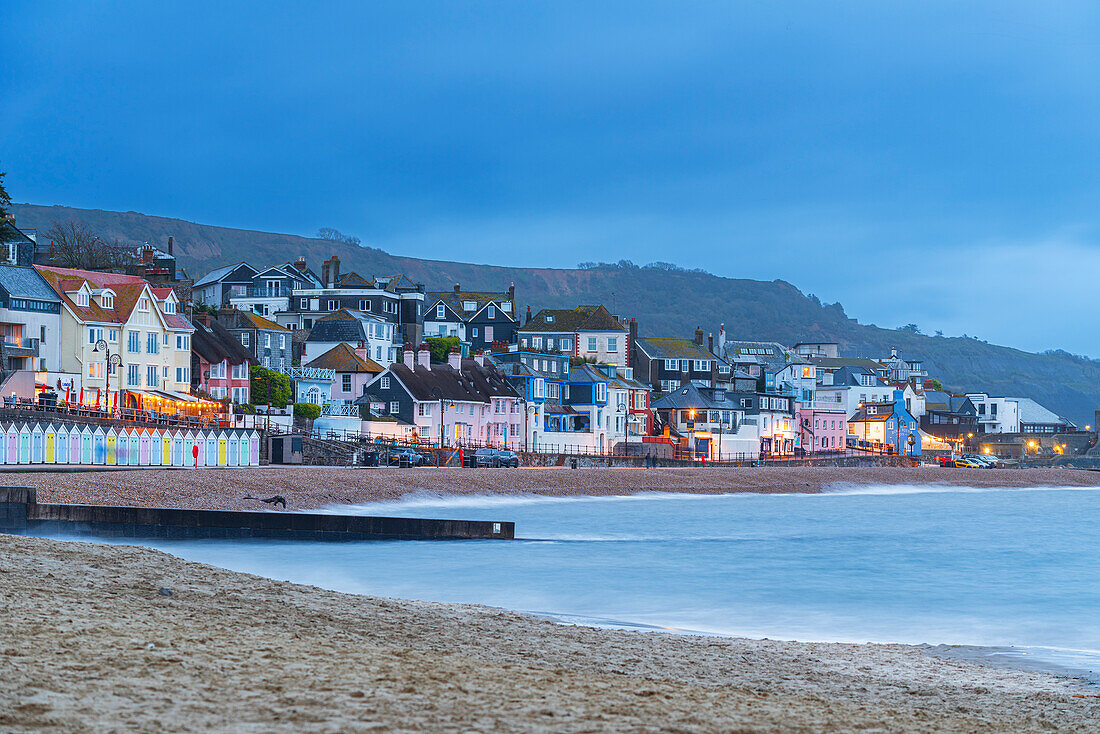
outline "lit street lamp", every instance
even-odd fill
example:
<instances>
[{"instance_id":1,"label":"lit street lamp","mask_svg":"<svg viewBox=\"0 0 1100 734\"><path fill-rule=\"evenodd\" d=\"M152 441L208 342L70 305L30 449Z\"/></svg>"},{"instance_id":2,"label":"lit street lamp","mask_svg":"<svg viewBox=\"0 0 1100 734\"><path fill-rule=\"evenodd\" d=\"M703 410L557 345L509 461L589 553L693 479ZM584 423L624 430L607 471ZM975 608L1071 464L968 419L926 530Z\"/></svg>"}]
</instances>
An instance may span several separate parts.
<instances>
[{"instance_id":1,"label":"lit street lamp","mask_svg":"<svg viewBox=\"0 0 1100 734\"><path fill-rule=\"evenodd\" d=\"M99 353L101 348L105 354L105 363L106 367L105 378L105 405L109 413L110 377L110 366L121 367L121 356L117 353L113 355L110 352L108 343L102 339L98 339L93 349L93 353ZM121 386L121 371L119 368L119 378ZM116 405L121 401L116 399Z\"/></svg>"}]
</instances>

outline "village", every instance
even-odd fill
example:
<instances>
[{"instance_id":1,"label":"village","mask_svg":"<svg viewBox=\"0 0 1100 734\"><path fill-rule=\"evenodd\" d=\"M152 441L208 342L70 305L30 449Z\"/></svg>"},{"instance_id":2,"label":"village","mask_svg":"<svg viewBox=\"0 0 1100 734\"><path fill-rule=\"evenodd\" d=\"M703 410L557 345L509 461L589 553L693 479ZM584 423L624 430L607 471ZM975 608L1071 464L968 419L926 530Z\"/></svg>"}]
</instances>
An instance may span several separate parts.
<instances>
[{"instance_id":1,"label":"village","mask_svg":"<svg viewBox=\"0 0 1100 734\"><path fill-rule=\"evenodd\" d=\"M100 420L103 437L83 436L95 463L143 463L140 433L122 427L142 422L178 432L175 463L202 463L221 464L259 463L258 432L419 447L505 450L525 454L621 456L717 463L856 455L889 455L983 467L995 460L1045 459L1090 453L1096 442L1092 424L1080 427L1027 397L948 392L915 354L841 356L837 342L787 343L739 339L735 323L715 333L651 334L636 319L593 303L553 309L525 303L511 283L493 291L431 290L402 276L342 272L338 256L313 269L304 259L274 264L231 263L193 279L176 264L171 237L163 249L147 244L135 249L124 268L98 270L59 267L54 245L6 220L7 259L0 267L0 357L8 434L22 434L28 463L69 461L58 427L36 440L33 426L46 419L17 421L21 409ZM18 437L5 456L7 463L21 463ZM74 433L74 460L86 453ZM170 447L156 463L174 463Z\"/></svg>"}]
</instances>

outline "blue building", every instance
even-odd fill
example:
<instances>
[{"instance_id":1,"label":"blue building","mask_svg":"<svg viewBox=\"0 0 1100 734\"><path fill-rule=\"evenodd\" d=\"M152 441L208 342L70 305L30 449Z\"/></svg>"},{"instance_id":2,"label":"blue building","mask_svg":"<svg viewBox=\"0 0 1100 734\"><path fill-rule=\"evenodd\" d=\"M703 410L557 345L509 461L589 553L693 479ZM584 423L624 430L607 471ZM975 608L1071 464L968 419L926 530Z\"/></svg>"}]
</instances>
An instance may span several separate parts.
<instances>
[{"instance_id":1,"label":"blue building","mask_svg":"<svg viewBox=\"0 0 1100 734\"><path fill-rule=\"evenodd\" d=\"M901 390L894 390L893 402L864 404L848 421L848 446L876 452L883 452L917 457L921 455L921 438L918 427L918 422L905 407L904 394Z\"/></svg>"}]
</instances>

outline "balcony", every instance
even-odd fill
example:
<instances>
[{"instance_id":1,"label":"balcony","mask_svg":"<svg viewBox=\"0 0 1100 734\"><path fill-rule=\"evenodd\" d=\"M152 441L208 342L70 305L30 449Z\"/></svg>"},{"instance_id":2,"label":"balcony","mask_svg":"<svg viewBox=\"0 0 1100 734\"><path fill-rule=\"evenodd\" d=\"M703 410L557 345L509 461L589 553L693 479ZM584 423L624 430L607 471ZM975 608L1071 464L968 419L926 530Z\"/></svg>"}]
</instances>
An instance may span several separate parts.
<instances>
[{"instance_id":1,"label":"balcony","mask_svg":"<svg viewBox=\"0 0 1100 734\"><path fill-rule=\"evenodd\" d=\"M283 288L250 287L235 287L231 288L228 295L230 299L241 298L285 298L291 296L291 290Z\"/></svg>"},{"instance_id":2,"label":"balcony","mask_svg":"<svg viewBox=\"0 0 1100 734\"><path fill-rule=\"evenodd\" d=\"M1001 418L996 414L978 414L977 418L978 418L979 423L999 423Z\"/></svg>"},{"instance_id":3,"label":"balcony","mask_svg":"<svg viewBox=\"0 0 1100 734\"><path fill-rule=\"evenodd\" d=\"M39 357L40 339L34 338L26 338L4 337L4 344L8 355L18 357Z\"/></svg>"}]
</instances>

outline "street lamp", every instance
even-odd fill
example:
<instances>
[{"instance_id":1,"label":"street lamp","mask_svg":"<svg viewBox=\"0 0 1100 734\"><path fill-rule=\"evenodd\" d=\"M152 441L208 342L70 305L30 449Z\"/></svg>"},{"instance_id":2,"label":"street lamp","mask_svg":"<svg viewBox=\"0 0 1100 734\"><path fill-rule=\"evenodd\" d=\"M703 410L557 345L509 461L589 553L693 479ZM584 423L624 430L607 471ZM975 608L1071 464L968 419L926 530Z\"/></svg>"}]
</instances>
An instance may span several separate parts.
<instances>
[{"instance_id":1,"label":"street lamp","mask_svg":"<svg viewBox=\"0 0 1100 734\"><path fill-rule=\"evenodd\" d=\"M689 427L691 432L690 436L689 451L689 457L693 462L695 458L695 418L696 410L693 408L689 410Z\"/></svg>"},{"instance_id":2,"label":"street lamp","mask_svg":"<svg viewBox=\"0 0 1100 734\"><path fill-rule=\"evenodd\" d=\"M444 404L444 395L442 389L438 386L434 386L430 392L430 397L438 397L440 413L439 414L439 435L440 439L439 446L441 450L444 446L444 413L445 409Z\"/></svg>"},{"instance_id":3,"label":"street lamp","mask_svg":"<svg viewBox=\"0 0 1100 734\"><path fill-rule=\"evenodd\" d=\"M105 380L106 406L109 413L109 400L110 388L109 381L111 364L117 367L121 367L121 356L117 353L113 355L110 352L108 343L102 339L98 339L93 349L93 353L100 353L101 347L105 354L105 363L106 367ZM121 374L119 369L119 377L121 385ZM116 405L120 401L116 400Z\"/></svg>"}]
</instances>

